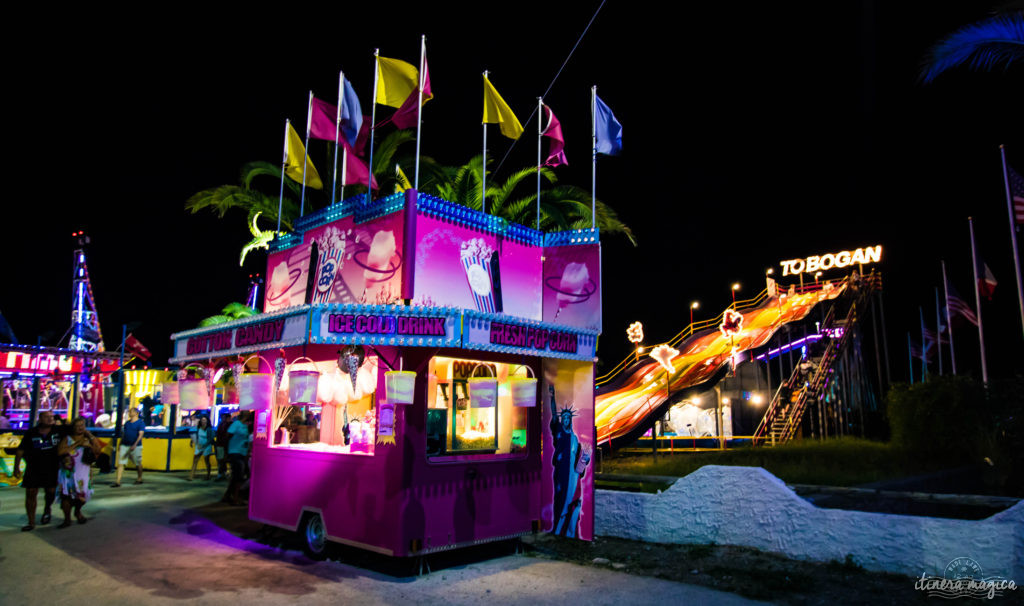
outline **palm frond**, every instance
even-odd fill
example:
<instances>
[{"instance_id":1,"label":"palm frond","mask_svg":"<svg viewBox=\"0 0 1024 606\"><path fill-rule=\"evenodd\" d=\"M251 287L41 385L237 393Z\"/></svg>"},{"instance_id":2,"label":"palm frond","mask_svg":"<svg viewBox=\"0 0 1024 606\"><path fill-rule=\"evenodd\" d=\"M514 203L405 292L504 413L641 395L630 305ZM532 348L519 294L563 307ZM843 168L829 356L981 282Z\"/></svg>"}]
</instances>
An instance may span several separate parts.
<instances>
[{"instance_id":1,"label":"palm frond","mask_svg":"<svg viewBox=\"0 0 1024 606\"><path fill-rule=\"evenodd\" d=\"M1015 62L1024 60L1024 11L1020 11L996 16L964 27L943 38L931 48L922 68L920 78L925 83L933 82L941 73L965 64L972 70L981 71L990 71L998 65L1008 67Z\"/></svg>"},{"instance_id":2,"label":"palm frond","mask_svg":"<svg viewBox=\"0 0 1024 606\"><path fill-rule=\"evenodd\" d=\"M235 318L225 315L217 315L202 319L199 323L199 327L201 328L225 323L233 320Z\"/></svg>"},{"instance_id":3,"label":"palm frond","mask_svg":"<svg viewBox=\"0 0 1024 606\"><path fill-rule=\"evenodd\" d=\"M230 302L222 310L223 314L232 318L236 319L248 317L256 315L256 311L246 305L239 302Z\"/></svg>"}]
</instances>

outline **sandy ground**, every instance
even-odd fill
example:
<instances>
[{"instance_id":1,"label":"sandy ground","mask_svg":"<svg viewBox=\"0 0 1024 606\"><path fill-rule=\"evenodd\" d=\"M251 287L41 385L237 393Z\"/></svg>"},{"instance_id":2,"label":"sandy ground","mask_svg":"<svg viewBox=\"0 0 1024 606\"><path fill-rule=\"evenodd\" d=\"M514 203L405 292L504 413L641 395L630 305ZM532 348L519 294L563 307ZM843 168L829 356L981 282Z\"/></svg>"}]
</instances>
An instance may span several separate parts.
<instances>
[{"instance_id":1,"label":"sandy ground","mask_svg":"<svg viewBox=\"0 0 1024 606\"><path fill-rule=\"evenodd\" d=\"M22 488L0 488L0 604L31 603L45 593L47 604L169 604L185 602L200 604L260 604L301 603L305 606L323 604L564 604L568 600L597 605L686 603L691 604L757 604L738 595L697 586L564 561L517 555L482 554L463 561L437 561L434 572L420 576L391 574L387 566L358 552L343 551L343 561L312 562L295 549L290 537L279 533L257 541L246 537L257 535L260 527L245 520L244 509L219 504L223 483L185 482L181 474L148 474L142 486L109 487L109 476L97 476L95 498L84 508L90 522L58 530L59 512L51 524L26 533L19 530L25 522Z\"/></svg>"}]
</instances>

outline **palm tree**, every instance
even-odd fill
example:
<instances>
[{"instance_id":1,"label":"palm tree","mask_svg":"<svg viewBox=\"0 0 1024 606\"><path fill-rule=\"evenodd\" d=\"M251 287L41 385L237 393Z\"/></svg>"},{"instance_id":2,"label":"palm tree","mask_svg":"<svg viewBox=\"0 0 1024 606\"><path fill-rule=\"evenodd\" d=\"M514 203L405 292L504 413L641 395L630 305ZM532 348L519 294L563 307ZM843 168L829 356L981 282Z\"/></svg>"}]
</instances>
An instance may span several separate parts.
<instances>
[{"instance_id":1,"label":"palm tree","mask_svg":"<svg viewBox=\"0 0 1024 606\"><path fill-rule=\"evenodd\" d=\"M239 302L233 302L226 305L222 310L221 314L208 317L200 321L199 327L206 327L224 323L234 320L249 317L257 314L257 311Z\"/></svg>"},{"instance_id":2,"label":"palm tree","mask_svg":"<svg viewBox=\"0 0 1024 606\"><path fill-rule=\"evenodd\" d=\"M989 19L965 26L943 38L932 47L922 69L921 78L924 83L930 83L945 71L966 64L972 69L990 71L997 66L1002 65L1008 67L1015 62L1024 60L1024 10L1017 8L1005 8Z\"/></svg>"},{"instance_id":3,"label":"palm tree","mask_svg":"<svg viewBox=\"0 0 1024 606\"><path fill-rule=\"evenodd\" d=\"M553 186L541 192L540 216L540 228L547 231L557 231L589 228L592 224L590 192L571 185L556 185L557 177L551 168L541 167L541 177ZM487 212L511 222L529 226L536 226L536 205L537 193L534 187L537 167L527 167L514 172L501 184L488 179L486 196ZM448 201L478 210L482 208L481 191L482 155L476 155L465 165L445 168L440 177L424 183L422 190ZM630 228L619 220L615 211L601 201L595 200L597 225L603 233L616 233L624 235L636 246L636 240ZM528 192L523 189L524 182L531 188Z\"/></svg>"}]
</instances>

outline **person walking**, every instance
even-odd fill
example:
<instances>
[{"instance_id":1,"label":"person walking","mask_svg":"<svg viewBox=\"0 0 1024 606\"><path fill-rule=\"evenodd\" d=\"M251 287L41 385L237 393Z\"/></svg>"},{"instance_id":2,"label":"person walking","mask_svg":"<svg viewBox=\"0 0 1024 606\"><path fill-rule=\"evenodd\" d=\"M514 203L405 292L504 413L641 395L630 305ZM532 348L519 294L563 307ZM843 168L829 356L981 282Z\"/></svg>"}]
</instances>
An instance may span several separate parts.
<instances>
[{"instance_id":1,"label":"person walking","mask_svg":"<svg viewBox=\"0 0 1024 606\"><path fill-rule=\"evenodd\" d=\"M29 531L35 529L37 500L39 489L44 489L44 510L40 524L48 524L51 519L51 507L55 497L57 483L59 435L53 424L53 414L49 411L40 411L37 425L26 432L16 450L14 465L14 477L22 480L22 486L26 489L25 502L28 523L20 530ZM26 462L27 468L23 476L20 468L22 458Z\"/></svg>"},{"instance_id":2,"label":"person walking","mask_svg":"<svg viewBox=\"0 0 1024 606\"><path fill-rule=\"evenodd\" d=\"M91 464L84 461L88 449L95 455L97 449L96 438L86 430L85 418L79 417L72 421L70 432L60 444L58 451L61 458L58 482L60 490L60 503L65 519L57 528L66 528L71 525L71 513L73 507L75 516L79 524L85 524L88 520L82 513L82 506L91 499L92 491L90 484Z\"/></svg>"},{"instance_id":3,"label":"person walking","mask_svg":"<svg viewBox=\"0 0 1024 606\"><path fill-rule=\"evenodd\" d=\"M218 468L218 475L215 480L225 480L228 466L227 450L230 436L227 431L234 420L230 415L226 414L221 417L217 428L215 440L215 451Z\"/></svg>"},{"instance_id":4,"label":"person walking","mask_svg":"<svg viewBox=\"0 0 1024 606\"><path fill-rule=\"evenodd\" d=\"M231 474L229 486L222 500L233 505L242 505L239 495L240 489L245 478L245 469L247 462L249 443L249 426L243 416L246 413L240 412L228 428L229 442L227 451Z\"/></svg>"},{"instance_id":5,"label":"person walking","mask_svg":"<svg viewBox=\"0 0 1024 606\"><path fill-rule=\"evenodd\" d=\"M124 468L129 458L131 458L137 470L137 478L135 484L143 484L142 447L142 440L144 435L145 425L144 421L140 419L139 411L135 408L129 408L129 421L124 424L122 437L118 452L116 477L113 487L120 487Z\"/></svg>"},{"instance_id":6,"label":"person walking","mask_svg":"<svg viewBox=\"0 0 1024 606\"><path fill-rule=\"evenodd\" d=\"M208 482L211 478L211 471L210 458L215 440L215 436L213 430L210 426L210 421L208 416L199 416L196 425L190 430L190 439L194 454L193 463L188 480L192 482L200 457L204 458L207 472L206 479Z\"/></svg>"}]
</instances>

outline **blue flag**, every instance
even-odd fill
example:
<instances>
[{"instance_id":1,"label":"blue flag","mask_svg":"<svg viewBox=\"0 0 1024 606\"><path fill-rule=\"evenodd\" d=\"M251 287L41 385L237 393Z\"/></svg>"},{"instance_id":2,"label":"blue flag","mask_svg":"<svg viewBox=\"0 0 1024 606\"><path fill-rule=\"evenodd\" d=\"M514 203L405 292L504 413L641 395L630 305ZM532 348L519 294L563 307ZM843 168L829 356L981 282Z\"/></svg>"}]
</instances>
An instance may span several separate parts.
<instances>
[{"instance_id":1,"label":"blue flag","mask_svg":"<svg viewBox=\"0 0 1024 606\"><path fill-rule=\"evenodd\" d=\"M596 152L608 155L618 155L622 148L622 127L608 106L595 94L595 118Z\"/></svg>"},{"instance_id":2,"label":"blue flag","mask_svg":"<svg viewBox=\"0 0 1024 606\"><path fill-rule=\"evenodd\" d=\"M347 78L343 78L344 94L341 118L342 118L342 131L347 141L354 145L362 124L363 116L360 103L351 84Z\"/></svg>"}]
</instances>

